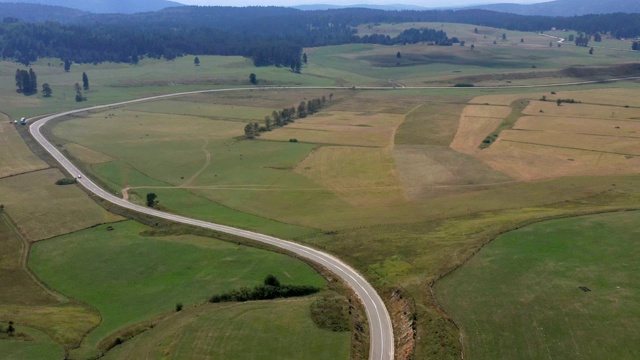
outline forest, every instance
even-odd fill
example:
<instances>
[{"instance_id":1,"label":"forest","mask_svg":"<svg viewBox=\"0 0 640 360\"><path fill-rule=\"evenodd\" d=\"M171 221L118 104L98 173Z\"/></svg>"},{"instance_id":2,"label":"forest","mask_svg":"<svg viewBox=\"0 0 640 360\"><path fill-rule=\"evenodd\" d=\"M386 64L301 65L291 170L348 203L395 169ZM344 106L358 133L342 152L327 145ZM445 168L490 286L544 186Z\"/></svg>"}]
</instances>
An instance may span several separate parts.
<instances>
[{"instance_id":1,"label":"forest","mask_svg":"<svg viewBox=\"0 0 640 360\"><path fill-rule=\"evenodd\" d=\"M429 41L437 45L451 45L453 41L444 32L431 29L410 29L394 38L378 34L359 36L354 28L360 24L391 22L454 22L524 31L542 31L554 28L577 30L586 34L606 34L618 38L633 38L640 35L640 14L591 15L566 18L518 15L479 10L439 11L387 11L368 9L345 9L314 11L305 11L280 7L204 7L190 6L165 9L161 11L128 15L74 14L67 17L56 11L51 21L41 21L44 15L38 12L38 7L32 6L24 9L38 14L22 14L13 9L10 17L5 17L0 25L0 53L2 58L18 61L26 65L42 57L53 57L80 63L98 63L106 61L137 63L141 57L163 58L170 60L182 55L236 55L251 58L256 66L284 66L296 71L300 66L303 48L354 43L373 43L387 45L423 42ZM41 20L35 23L28 20L33 17Z\"/></svg>"}]
</instances>

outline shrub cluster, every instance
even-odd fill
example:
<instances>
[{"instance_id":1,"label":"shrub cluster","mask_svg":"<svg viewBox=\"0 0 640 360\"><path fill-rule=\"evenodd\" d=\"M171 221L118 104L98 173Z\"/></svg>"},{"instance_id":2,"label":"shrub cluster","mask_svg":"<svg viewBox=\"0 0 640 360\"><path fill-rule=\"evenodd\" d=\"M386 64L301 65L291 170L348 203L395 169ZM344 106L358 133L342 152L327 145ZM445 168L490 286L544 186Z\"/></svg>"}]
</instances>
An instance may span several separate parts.
<instances>
[{"instance_id":1,"label":"shrub cluster","mask_svg":"<svg viewBox=\"0 0 640 360\"><path fill-rule=\"evenodd\" d=\"M576 103L580 103L580 101L577 101L573 99L558 99L557 102L560 103L572 103L570 104Z\"/></svg>"},{"instance_id":2,"label":"shrub cluster","mask_svg":"<svg viewBox=\"0 0 640 360\"><path fill-rule=\"evenodd\" d=\"M311 286L299 285L282 285L274 275L268 275L263 284L252 287L254 288L245 287L222 294L212 296L209 301L213 303L226 302L241 302L253 300L266 300L278 298L282 298L302 296L313 294L318 292L320 288Z\"/></svg>"},{"instance_id":3,"label":"shrub cluster","mask_svg":"<svg viewBox=\"0 0 640 360\"><path fill-rule=\"evenodd\" d=\"M58 180L54 183L57 185L69 185L74 184L76 183L76 179L72 178L63 178Z\"/></svg>"}]
</instances>

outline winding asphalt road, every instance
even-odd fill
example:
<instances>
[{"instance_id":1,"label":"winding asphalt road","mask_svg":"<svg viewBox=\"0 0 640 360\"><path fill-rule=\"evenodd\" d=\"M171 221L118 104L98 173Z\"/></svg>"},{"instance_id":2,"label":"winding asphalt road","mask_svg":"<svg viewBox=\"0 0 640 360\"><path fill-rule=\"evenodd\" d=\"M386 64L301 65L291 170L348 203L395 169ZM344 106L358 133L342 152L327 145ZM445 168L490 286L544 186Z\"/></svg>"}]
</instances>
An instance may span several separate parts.
<instances>
[{"instance_id":1,"label":"winding asphalt road","mask_svg":"<svg viewBox=\"0 0 640 360\"><path fill-rule=\"evenodd\" d=\"M102 189L89 179L42 135L41 128L48 122L54 119L81 112L111 108L135 103L188 95L207 93L245 91L296 90L313 89L340 90L357 89L346 87L266 87L262 88L236 88L207 90L186 92L155 96L105 105L96 106L64 112L47 116L31 124L30 133L60 164L65 170L74 176L83 175L78 180L79 184L106 201L127 209L176 222L227 233L268 244L289 251L323 266L347 283L353 290L363 303L370 326L370 360L394 360L394 336L390 316L382 299L372 286L354 269L334 256L312 248L289 241L245 230L163 212L150 208L130 203ZM550 87L582 85L609 82L640 80L639 76L626 78L553 84L473 87L473 89L545 88ZM465 89L441 86L428 86L426 87L404 87L397 89L386 87L356 87L360 90L388 90L393 91L415 89L435 90L440 89Z\"/></svg>"},{"instance_id":2,"label":"winding asphalt road","mask_svg":"<svg viewBox=\"0 0 640 360\"><path fill-rule=\"evenodd\" d=\"M249 90L247 89L219 89L221 90L198 91L167 95L157 96L107 105L97 106L65 112L47 116L31 124L30 131L32 135L60 164L66 171L76 177L81 176L78 180L79 184L104 200L124 208L176 222L200 227L234 235L261 242L289 251L323 266L347 283L353 290L363 303L370 326L370 360L394 360L394 341L393 330L389 314L382 299L371 285L355 269L333 256L306 246L270 236L218 224L167 213L150 208L134 204L115 196L101 188L88 178L42 135L41 129L47 122L60 117L84 111L103 109L116 106L126 105L139 102L199 93Z\"/></svg>"}]
</instances>

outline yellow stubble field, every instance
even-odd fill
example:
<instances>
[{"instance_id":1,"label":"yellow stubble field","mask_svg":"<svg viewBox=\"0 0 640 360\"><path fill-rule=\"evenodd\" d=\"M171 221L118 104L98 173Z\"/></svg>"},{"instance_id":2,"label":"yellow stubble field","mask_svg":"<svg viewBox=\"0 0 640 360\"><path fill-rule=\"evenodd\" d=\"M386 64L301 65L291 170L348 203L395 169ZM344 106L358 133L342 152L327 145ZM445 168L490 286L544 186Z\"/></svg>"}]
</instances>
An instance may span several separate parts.
<instances>
[{"instance_id":1,"label":"yellow stubble field","mask_svg":"<svg viewBox=\"0 0 640 360\"><path fill-rule=\"evenodd\" d=\"M483 151L477 147L501 122L498 118L484 118L486 111L477 105L469 105L462 114L457 135L450 147L456 150L477 157L493 168L515 179L527 181L553 178L563 176L628 174L640 171L640 109L640 102L637 91L625 89L613 89L605 91L591 91L563 92L545 101L531 101L512 129L502 131L497 141ZM498 97L492 95L473 99L470 103L477 104L482 102L501 103ZM563 103L559 105L555 102L556 98L575 99L577 103ZM514 95L505 97L503 103L515 99Z\"/></svg>"},{"instance_id":2,"label":"yellow stubble field","mask_svg":"<svg viewBox=\"0 0 640 360\"><path fill-rule=\"evenodd\" d=\"M398 114L380 113L375 114L340 111L334 111L296 120L295 122L275 131L263 133L261 139L281 141L287 141L291 139L296 139L300 142L323 144L376 147L383 147L392 143L396 128L403 121L403 115Z\"/></svg>"}]
</instances>

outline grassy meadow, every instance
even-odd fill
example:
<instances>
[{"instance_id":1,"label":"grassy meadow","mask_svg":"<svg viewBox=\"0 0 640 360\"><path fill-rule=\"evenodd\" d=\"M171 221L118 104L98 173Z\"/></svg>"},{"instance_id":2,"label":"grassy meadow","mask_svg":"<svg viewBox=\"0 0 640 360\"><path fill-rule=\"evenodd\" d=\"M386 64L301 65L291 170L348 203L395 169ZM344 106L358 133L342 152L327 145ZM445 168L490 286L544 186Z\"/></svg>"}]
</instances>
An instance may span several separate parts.
<instances>
[{"instance_id":1,"label":"grassy meadow","mask_svg":"<svg viewBox=\"0 0 640 360\"><path fill-rule=\"evenodd\" d=\"M147 227L131 221L112 223L112 232L104 225L62 236L34 245L30 264L36 274L45 282L59 291L74 298L93 305L100 313L102 318L98 327L89 334L75 356L84 357L96 353L97 348L104 352L108 344L105 338L118 330L141 323L150 318L173 311L178 301L188 306L206 301L211 295L244 286L251 286L261 283L266 275L274 273L284 284L324 286L325 282L313 269L299 260L280 254L196 236L174 236L152 237L142 235Z\"/></svg>"},{"instance_id":2,"label":"grassy meadow","mask_svg":"<svg viewBox=\"0 0 640 360\"><path fill-rule=\"evenodd\" d=\"M316 296L295 299L227 304L208 304L183 311L174 315L154 328L108 353L106 359L131 359L150 358L191 359L195 357L223 359L297 359L313 357L319 359L347 359L349 355L350 332L333 332L318 328L308 316L309 309Z\"/></svg>"},{"instance_id":3,"label":"grassy meadow","mask_svg":"<svg viewBox=\"0 0 640 360\"><path fill-rule=\"evenodd\" d=\"M523 359L562 358L566 359L603 358L632 359L640 354L639 339L637 335L639 307L638 264L636 260L640 253L638 226L640 212L623 212L549 221L528 226L500 236L462 267L439 283L436 288L439 299L461 327L465 346L465 357L478 359L515 358Z\"/></svg>"},{"instance_id":4,"label":"grassy meadow","mask_svg":"<svg viewBox=\"0 0 640 360\"><path fill-rule=\"evenodd\" d=\"M267 272L277 273L283 282L323 285L323 279L301 262L281 255L193 236L144 236L146 227L106 212L75 186L54 186L54 182L65 175L36 157L23 143L10 119L173 92L249 86L248 75L255 72L261 85L386 86L390 91L318 90L258 90L194 95L81 114L49 126L47 135L88 174L114 193L142 204L148 192L155 192L163 210L292 239L326 250L356 267L378 288L395 315L398 351L418 358L459 359L458 332L428 290L431 282L463 263L497 235L536 221L637 207L639 199L637 132L639 82L546 88L487 90L451 87L458 82L499 86L553 83L586 79L562 68L605 67L637 61L640 54L623 51L623 44L609 38L595 45L595 53L533 33L513 32L469 25L431 24L384 24L358 28L361 34L374 30L392 35L411 27L429 26L466 41L466 46L438 47L421 44L388 47L362 44L305 49L309 59L299 75L283 68L255 68L244 58L200 56L200 67L188 56L170 62L144 59L138 64L74 64L67 74L56 59L43 59L32 65L40 83L51 83L53 98L15 94L13 75L18 64L0 61L0 101L3 113L0 128L0 200L12 225L27 241L46 240L33 245L29 266L63 298L51 303L33 295L31 307L4 301L0 304L0 322L12 318L38 341L21 344L0 340L0 347L9 353L59 351L59 344L79 358L95 355L118 337L146 327L154 316L164 317L157 325L106 354L114 358L213 356L217 358L257 357L294 358L313 353L319 358L348 357L350 336L317 330L310 322L308 310L311 299L226 305L190 306L206 299L215 290L259 283ZM331 94L333 98L321 112L248 141L242 136L245 124L262 120L273 111ZM451 310L452 317L463 325L466 352L494 351L465 327L466 313ZM75 103L73 85L86 70L91 86L85 103ZM582 317L565 317L581 342L589 342ZM17 273L18 237L11 235L6 262ZM495 131L498 139L483 151L478 146ZM526 345L533 354L548 345L540 341ZM451 89L400 89L404 86L445 86ZM446 312L460 306L455 295L445 305ZM582 103L555 105L557 99L577 99ZM178 301L188 306L181 313L172 313ZM588 78L619 77L602 72ZM570 349L570 342L556 343L558 349ZM617 352L631 351L638 349L625 345ZM402 298L389 294L402 289ZM247 353L233 352L241 346Z\"/></svg>"}]
</instances>

